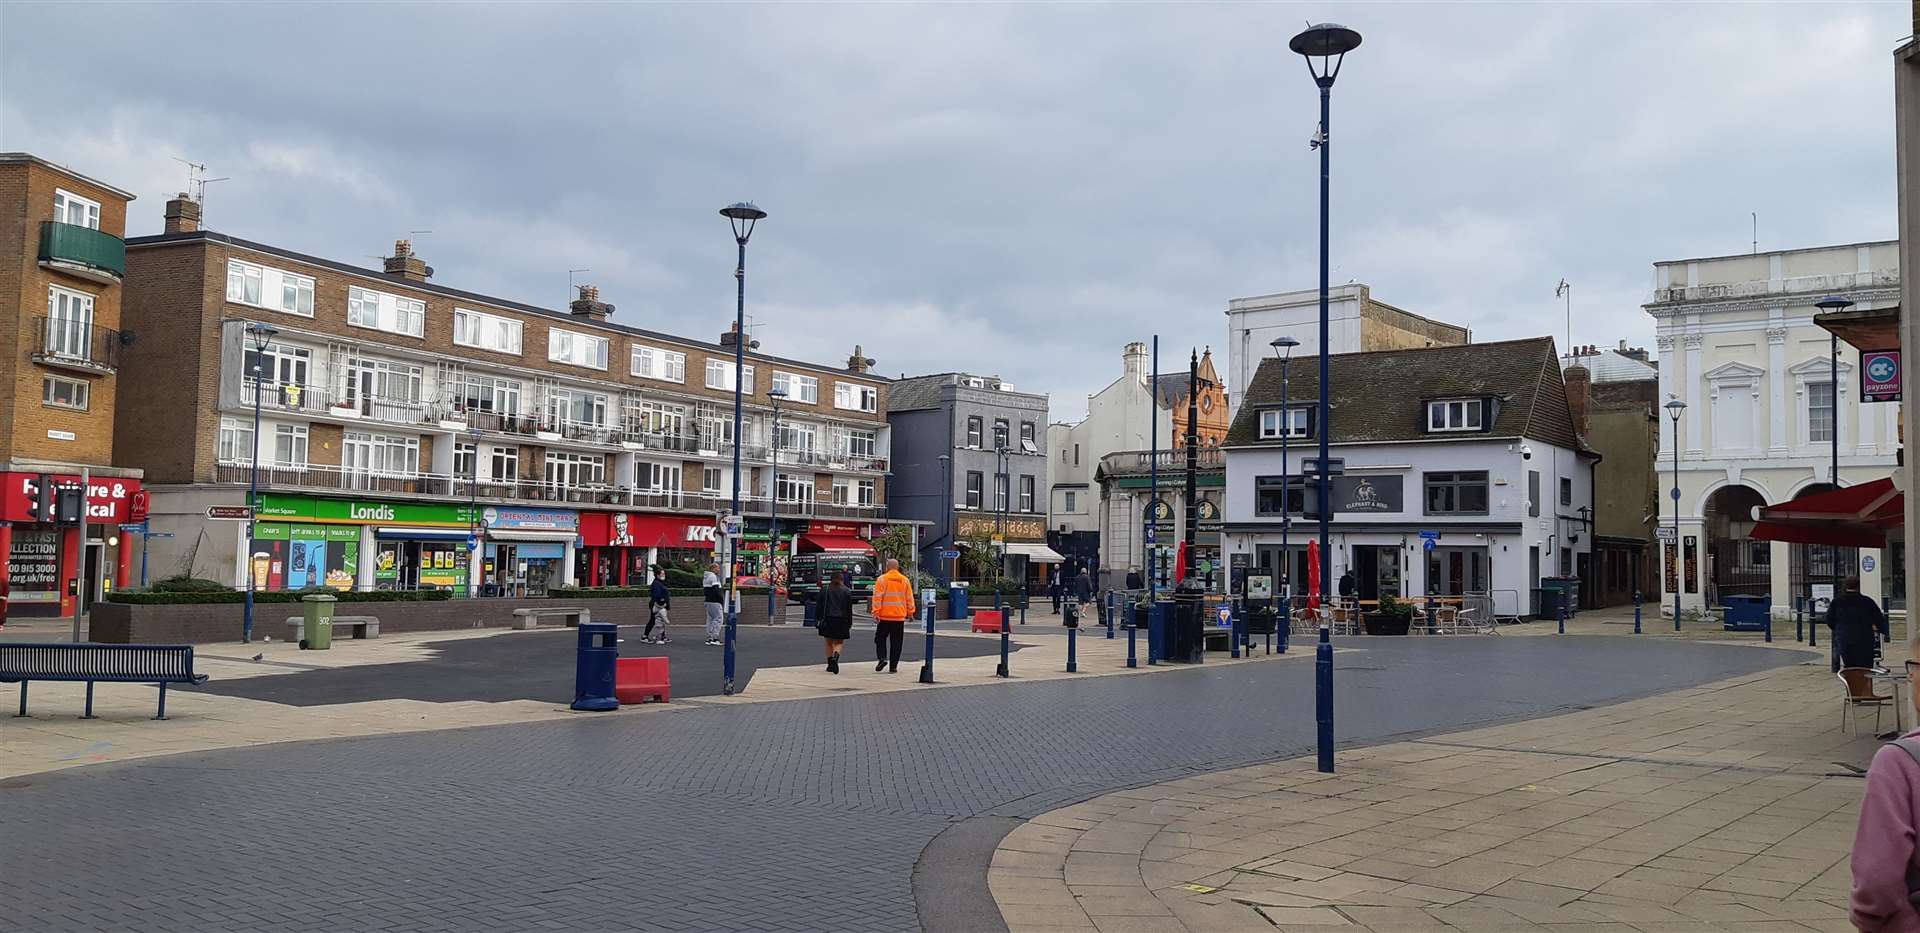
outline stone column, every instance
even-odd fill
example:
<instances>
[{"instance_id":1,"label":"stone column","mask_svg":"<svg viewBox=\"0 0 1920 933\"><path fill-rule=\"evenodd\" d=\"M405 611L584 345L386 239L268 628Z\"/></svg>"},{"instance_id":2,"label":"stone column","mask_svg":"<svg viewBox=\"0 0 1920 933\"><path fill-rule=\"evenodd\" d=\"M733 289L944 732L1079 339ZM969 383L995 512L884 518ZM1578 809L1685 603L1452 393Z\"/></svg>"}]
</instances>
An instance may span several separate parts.
<instances>
[{"instance_id":1,"label":"stone column","mask_svg":"<svg viewBox=\"0 0 1920 933\"><path fill-rule=\"evenodd\" d=\"M1785 346L1787 330L1780 320L1785 309L1775 308L1770 313L1772 318L1766 331L1768 343L1768 369L1766 377L1768 385L1769 430L1766 446L1770 453L1785 454L1788 450L1786 420L1788 402L1787 383L1788 378Z\"/></svg>"}]
</instances>

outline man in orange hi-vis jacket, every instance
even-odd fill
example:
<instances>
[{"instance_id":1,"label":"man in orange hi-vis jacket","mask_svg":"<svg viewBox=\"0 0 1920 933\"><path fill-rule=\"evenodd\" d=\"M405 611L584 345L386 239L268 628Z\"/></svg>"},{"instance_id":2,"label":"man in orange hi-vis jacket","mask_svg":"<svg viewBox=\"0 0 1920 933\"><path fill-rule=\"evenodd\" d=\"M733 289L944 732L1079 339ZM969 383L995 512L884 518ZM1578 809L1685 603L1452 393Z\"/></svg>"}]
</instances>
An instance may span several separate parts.
<instances>
[{"instance_id":1,"label":"man in orange hi-vis jacket","mask_svg":"<svg viewBox=\"0 0 1920 933\"><path fill-rule=\"evenodd\" d=\"M900 572L898 559L888 559L884 573L875 581L870 602L871 611L876 620L876 672L897 672L904 639L904 628L907 620L913 617L916 608L912 585L905 575Z\"/></svg>"}]
</instances>

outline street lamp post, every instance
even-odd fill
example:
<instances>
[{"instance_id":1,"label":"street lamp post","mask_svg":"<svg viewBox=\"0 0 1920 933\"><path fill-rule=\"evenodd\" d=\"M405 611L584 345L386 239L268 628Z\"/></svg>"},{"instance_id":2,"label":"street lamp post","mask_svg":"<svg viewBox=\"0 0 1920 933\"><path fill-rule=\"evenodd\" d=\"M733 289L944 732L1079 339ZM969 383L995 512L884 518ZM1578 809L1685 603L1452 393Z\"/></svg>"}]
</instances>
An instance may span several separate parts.
<instances>
[{"instance_id":1,"label":"street lamp post","mask_svg":"<svg viewBox=\"0 0 1920 933\"><path fill-rule=\"evenodd\" d=\"M996 536L999 549L998 564L999 571L995 577L996 595L999 591L999 574L1004 573L1006 560L1005 543L1005 523L1009 488L1008 463L1009 449L1004 439L996 438L996 466L997 470L995 488L997 514L996 519ZM1010 676L1008 661L1010 649L1010 627L1007 623L1006 614L1003 610L1000 621L1001 645L1001 660L997 669L997 675L1004 678Z\"/></svg>"},{"instance_id":2,"label":"street lamp post","mask_svg":"<svg viewBox=\"0 0 1920 933\"><path fill-rule=\"evenodd\" d=\"M737 522L741 514L741 442L743 434L743 381L746 334L744 328L744 293L746 248L757 222L768 214L749 202L739 202L721 209L720 213L729 219L738 249L736 272L736 320L733 335L735 363L734 380L734 440L732 460L731 519ZM738 562L737 547L738 536L729 534L728 538L726 591L727 611L725 619L723 661L723 695L733 695L736 663L735 652L739 603L735 576Z\"/></svg>"},{"instance_id":3,"label":"street lamp post","mask_svg":"<svg viewBox=\"0 0 1920 933\"><path fill-rule=\"evenodd\" d=\"M478 573L481 563L478 557L480 550L479 531L479 517L477 507L477 490L479 479L479 443L480 431L477 424L470 428L471 461L470 492L467 582L467 596L472 599L477 595Z\"/></svg>"},{"instance_id":4,"label":"street lamp post","mask_svg":"<svg viewBox=\"0 0 1920 933\"><path fill-rule=\"evenodd\" d=\"M1317 505L1321 559L1326 563L1321 576L1319 641L1316 652L1316 704L1318 731L1318 771L1333 773L1333 658L1326 609L1331 598L1330 497L1328 493L1329 420L1329 278L1330 130L1330 93L1346 54L1362 44L1358 32L1333 23L1312 25L1289 41L1290 50L1303 56L1320 93L1320 124L1312 144L1320 153L1319 294L1320 351L1317 429L1320 467L1317 472Z\"/></svg>"},{"instance_id":5,"label":"street lamp post","mask_svg":"<svg viewBox=\"0 0 1920 933\"><path fill-rule=\"evenodd\" d=\"M954 536L954 510L952 506L953 492L951 477L952 457L948 454L941 454L937 458L941 466L943 481L943 491L940 497L943 514L943 534L944 542L941 546L943 550L956 550L956 540ZM943 556L938 565L944 574L947 584L951 585L954 575L954 570Z\"/></svg>"},{"instance_id":6,"label":"street lamp post","mask_svg":"<svg viewBox=\"0 0 1920 933\"><path fill-rule=\"evenodd\" d=\"M1837 332L1830 331L1829 373L1830 377L1830 462L1829 485L1836 490L1841 486L1838 472L1839 434L1839 394L1838 371L1839 353ZM1832 597L1838 597L1840 590L1839 545L1829 545L1829 574ZM1837 312L1853 306L1853 301L1841 296L1828 296L1814 304L1823 312Z\"/></svg>"},{"instance_id":7,"label":"street lamp post","mask_svg":"<svg viewBox=\"0 0 1920 933\"><path fill-rule=\"evenodd\" d=\"M1271 341L1270 345L1280 357L1282 364L1282 401L1281 416L1282 462L1282 538L1281 577L1284 582L1281 592L1281 623L1290 625L1291 569L1290 534L1291 519L1290 510L1290 470L1291 404L1289 378L1290 357L1293 349L1300 344L1296 338L1284 335Z\"/></svg>"},{"instance_id":8,"label":"street lamp post","mask_svg":"<svg viewBox=\"0 0 1920 933\"><path fill-rule=\"evenodd\" d=\"M1670 546L1673 550L1674 582L1674 627L1677 632L1681 627L1681 595L1684 570L1681 546L1679 505L1681 496L1679 485L1679 457L1680 445L1679 422L1688 404L1676 397L1665 404L1672 426L1673 461L1671 497L1673 505L1673 539Z\"/></svg>"},{"instance_id":9,"label":"street lamp post","mask_svg":"<svg viewBox=\"0 0 1920 933\"><path fill-rule=\"evenodd\" d=\"M777 596L775 583L776 557L779 541L778 496L779 464L778 456L781 448L779 430L780 402L787 398L786 392L771 387L768 393L772 406L770 458L773 464L774 483L773 494L770 498L770 530L766 574L768 585L768 611L770 624L775 618ZM823 578L820 582L824 588L826 582Z\"/></svg>"},{"instance_id":10,"label":"street lamp post","mask_svg":"<svg viewBox=\"0 0 1920 933\"><path fill-rule=\"evenodd\" d=\"M258 480L262 395L262 370L265 350L279 329L257 322L248 322L244 329L253 353L249 372L252 378L253 402L253 422L250 467L246 555L242 565L246 579L243 610L243 643L250 643L253 630L254 602L257 576L252 567L253 553L257 545Z\"/></svg>"}]
</instances>

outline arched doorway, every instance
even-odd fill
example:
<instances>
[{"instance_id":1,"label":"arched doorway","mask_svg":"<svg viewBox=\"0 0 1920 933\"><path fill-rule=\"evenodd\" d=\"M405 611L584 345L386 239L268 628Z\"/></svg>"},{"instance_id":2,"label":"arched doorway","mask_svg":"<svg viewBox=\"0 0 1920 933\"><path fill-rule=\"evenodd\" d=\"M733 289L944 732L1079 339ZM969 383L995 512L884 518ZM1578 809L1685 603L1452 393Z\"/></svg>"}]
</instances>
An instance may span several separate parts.
<instances>
[{"instance_id":1,"label":"arched doorway","mask_svg":"<svg viewBox=\"0 0 1920 933\"><path fill-rule=\"evenodd\" d=\"M1718 489L1709 497L1704 512L1705 536L1708 562L1706 604L1710 607L1720 606L1725 596L1768 596L1771 592L1771 544L1751 539L1755 509L1766 504L1763 496L1755 489L1741 484Z\"/></svg>"}]
</instances>

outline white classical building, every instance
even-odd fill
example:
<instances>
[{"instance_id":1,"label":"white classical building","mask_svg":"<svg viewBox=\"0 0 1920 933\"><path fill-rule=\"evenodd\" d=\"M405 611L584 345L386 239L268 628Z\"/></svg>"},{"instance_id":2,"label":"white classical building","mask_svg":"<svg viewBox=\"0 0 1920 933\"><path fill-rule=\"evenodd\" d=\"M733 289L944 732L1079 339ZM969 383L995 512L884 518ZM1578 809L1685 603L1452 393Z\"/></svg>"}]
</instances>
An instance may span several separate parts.
<instances>
[{"instance_id":1,"label":"white classical building","mask_svg":"<svg viewBox=\"0 0 1920 933\"><path fill-rule=\"evenodd\" d=\"M1859 397L1858 350L1841 341L1834 361L1830 333L1814 324L1815 303L1830 294L1848 299L1861 311L1899 302L1898 242L1879 242L1655 263L1652 300L1643 307L1656 321L1661 403L1677 398L1687 404L1677 425L1678 463L1675 467L1676 428L1663 406L1660 464L1662 489L1678 488L1678 540L1661 548L1663 604L1670 611L1676 586L1685 612L1715 606L1727 595L1768 595L1776 618L1790 614L1796 597L1818 594L1831 572L1825 548L1750 540L1754 507L1781 503L1826 482L1837 436L1840 482L1848 486L1887 477L1896 466L1900 403L1862 403ZM1903 602L1903 576L1875 550L1841 551L1839 574L1858 568L1866 594ZM1673 527L1675 505L1669 494L1661 496L1660 526Z\"/></svg>"}]
</instances>

